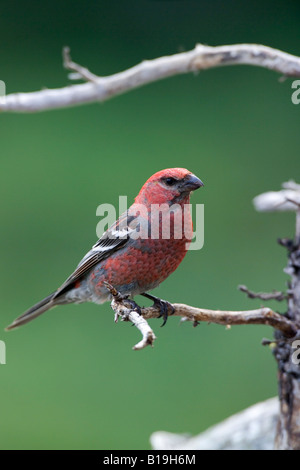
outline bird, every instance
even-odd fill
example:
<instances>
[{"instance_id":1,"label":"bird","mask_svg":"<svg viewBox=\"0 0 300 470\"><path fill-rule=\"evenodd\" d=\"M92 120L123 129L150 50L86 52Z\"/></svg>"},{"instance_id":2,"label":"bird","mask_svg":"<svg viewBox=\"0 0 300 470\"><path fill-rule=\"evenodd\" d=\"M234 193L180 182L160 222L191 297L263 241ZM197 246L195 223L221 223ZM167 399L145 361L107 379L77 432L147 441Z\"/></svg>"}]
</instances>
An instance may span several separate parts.
<instances>
[{"instance_id":1,"label":"bird","mask_svg":"<svg viewBox=\"0 0 300 470\"><path fill-rule=\"evenodd\" d=\"M26 311L9 325L6 329L8 331L25 324L56 306L72 303L92 302L97 304L101 304L111 299L111 295L107 287L107 283L114 287L123 297L132 299L137 295L142 295L149 298L160 308L161 314L166 322L169 303L148 293L163 282L179 266L186 254L192 238L193 228L191 213L189 205L191 192L203 186L203 182L196 176L188 170L183 168L170 168L156 172L145 182L130 208L122 214L116 222L107 230L82 259L74 271L59 288Z\"/></svg>"}]
</instances>

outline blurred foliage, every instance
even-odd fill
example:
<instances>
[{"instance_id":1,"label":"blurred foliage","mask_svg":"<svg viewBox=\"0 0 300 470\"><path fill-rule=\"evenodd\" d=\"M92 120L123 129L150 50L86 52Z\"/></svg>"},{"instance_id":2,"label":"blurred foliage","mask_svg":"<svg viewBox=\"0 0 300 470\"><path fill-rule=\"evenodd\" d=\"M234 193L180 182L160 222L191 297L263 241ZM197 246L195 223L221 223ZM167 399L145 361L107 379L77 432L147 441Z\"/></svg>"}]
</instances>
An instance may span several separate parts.
<instances>
[{"instance_id":1,"label":"blurred foliage","mask_svg":"<svg viewBox=\"0 0 300 470\"><path fill-rule=\"evenodd\" d=\"M300 107L291 104L291 79L279 84L279 76L267 70L243 66L210 70L197 75L180 76L150 85L104 103L31 115L1 115L1 266L0 274L1 338L7 345L7 365L0 367L1 419L0 436L1 448L137 449L149 447L149 435L156 430L197 433L247 406L276 394L276 366L270 350L260 345L261 337L273 335L267 327L236 327L227 332L222 326L204 324L195 329L186 323L180 327L175 317L161 330L159 321L151 321L158 338L154 348L135 353L130 348L139 338L139 333L127 324L114 325L109 305L73 305L55 309L27 326L9 334L4 333L3 328L32 304L56 288L68 275L96 239L96 207L103 202L118 204L118 195L128 195L129 204L148 176L163 168L179 166L188 168L204 181L205 187L193 195L192 202L205 203L205 244L203 250L190 252L181 266L156 292L161 298L210 308L243 309L259 307L259 301L251 301L236 290L241 282L255 290L285 289L287 277L283 272L287 255L276 243L277 237L294 235L293 214L257 214L252 207L252 198L263 191L279 189L281 182L293 178L299 180ZM61 64L61 46L70 45L74 59L100 75L115 73L146 59L190 49L198 42L214 45L243 42L261 43L300 55L299 21L300 6L297 2L173 1L128 0L124 1L3 1L1 5L1 79L5 81L8 93L64 86L68 81ZM284 312L285 306L269 302L270 306Z\"/></svg>"}]
</instances>

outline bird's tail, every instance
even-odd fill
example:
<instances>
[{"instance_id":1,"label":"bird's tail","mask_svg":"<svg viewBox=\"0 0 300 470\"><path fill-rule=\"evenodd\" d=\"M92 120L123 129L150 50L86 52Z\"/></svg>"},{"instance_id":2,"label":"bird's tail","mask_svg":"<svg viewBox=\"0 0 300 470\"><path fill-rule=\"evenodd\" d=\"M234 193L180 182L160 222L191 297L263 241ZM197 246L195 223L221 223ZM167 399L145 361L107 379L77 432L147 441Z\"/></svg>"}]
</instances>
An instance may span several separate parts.
<instances>
[{"instance_id":1,"label":"bird's tail","mask_svg":"<svg viewBox=\"0 0 300 470\"><path fill-rule=\"evenodd\" d=\"M30 321L34 319L46 311L54 307L58 303L53 300L55 293L56 292L53 293L36 304L29 309L16 319L12 323L4 330L8 331L25 324Z\"/></svg>"}]
</instances>

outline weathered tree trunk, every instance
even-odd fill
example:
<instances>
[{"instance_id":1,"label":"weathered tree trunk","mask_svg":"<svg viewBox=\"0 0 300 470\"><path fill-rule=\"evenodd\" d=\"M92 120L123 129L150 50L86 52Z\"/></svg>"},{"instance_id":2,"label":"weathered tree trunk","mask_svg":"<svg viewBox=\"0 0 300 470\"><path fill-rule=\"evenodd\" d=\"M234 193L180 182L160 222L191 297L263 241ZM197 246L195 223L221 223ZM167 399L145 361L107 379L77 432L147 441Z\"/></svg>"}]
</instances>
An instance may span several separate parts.
<instances>
[{"instance_id":1,"label":"weathered tree trunk","mask_svg":"<svg viewBox=\"0 0 300 470\"><path fill-rule=\"evenodd\" d=\"M295 349L294 340L289 340L276 330L275 337L278 342L274 350L275 357L278 363L278 372L280 411L275 442L275 448L283 450L300 450L300 366L295 359ZM287 317L297 325L300 326L300 240L299 235L297 232L295 241L289 240L280 240L280 243L288 249L289 258L287 267L285 271L291 276L288 293L288 308Z\"/></svg>"}]
</instances>

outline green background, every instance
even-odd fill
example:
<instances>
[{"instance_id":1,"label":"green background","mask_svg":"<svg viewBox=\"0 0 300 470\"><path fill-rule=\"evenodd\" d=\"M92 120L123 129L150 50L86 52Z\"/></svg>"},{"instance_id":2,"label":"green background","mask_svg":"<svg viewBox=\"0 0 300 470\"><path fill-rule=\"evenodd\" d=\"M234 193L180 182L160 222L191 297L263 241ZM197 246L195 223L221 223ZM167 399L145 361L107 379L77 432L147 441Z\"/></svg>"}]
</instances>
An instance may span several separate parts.
<instances>
[{"instance_id":1,"label":"green background","mask_svg":"<svg viewBox=\"0 0 300 470\"><path fill-rule=\"evenodd\" d=\"M291 103L291 79L279 83L279 75L264 69L241 66L208 70L200 74L174 77L136 90L105 103L30 115L4 114L0 116L1 154L0 192L1 202L0 339L6 342L7 364L0 366L0 403L1 409L0 448L5 449L150 449L149 437L153 431L162 430L195 434L246 407L277 394L276 365L270 350L260 344L262 337L272 338L272 330L262 326L236 327L228 331L222 326L202 324L197 329L172 317L162 330L160 320L150 321L158 338L154 347L136 353L130 349L140 339L139 332L125 323L115 325L109 304L99 306L91 304L73 305L57 308L17 331L5 334L4 327L31 305L50 293L63 282L96 239L96 207L102 203L118 204L118 195L127 195L130 203L146 179L160 169L179 166L188 168L204 181L205 187L193 195L193 203L205 203L205 244L202 251L190 251L181 266L156 292L161 298L209 308L244 309L260 307L260 302L247 299L236 287L242 282L254 290L284 289L288 280L283 271L287 254L276 242L277 237L294 236L294 214L259 214L253 209L252 198L261 192L280 189L280 183L294 177L299 182L300 107ZM74 59L100 75L109 75L148 59L191 49L198 42L213 45L246 42L263 43L300 56L300 5L292 1L252 2L216 1L52 1L2 1L0 5L0 47L1 79L6 81L7 93L65 86L69 83L61 62L61 46L70 45ZM286 305L269 302L269 306L284 311Z\"/></svg>"}]
</instances>

